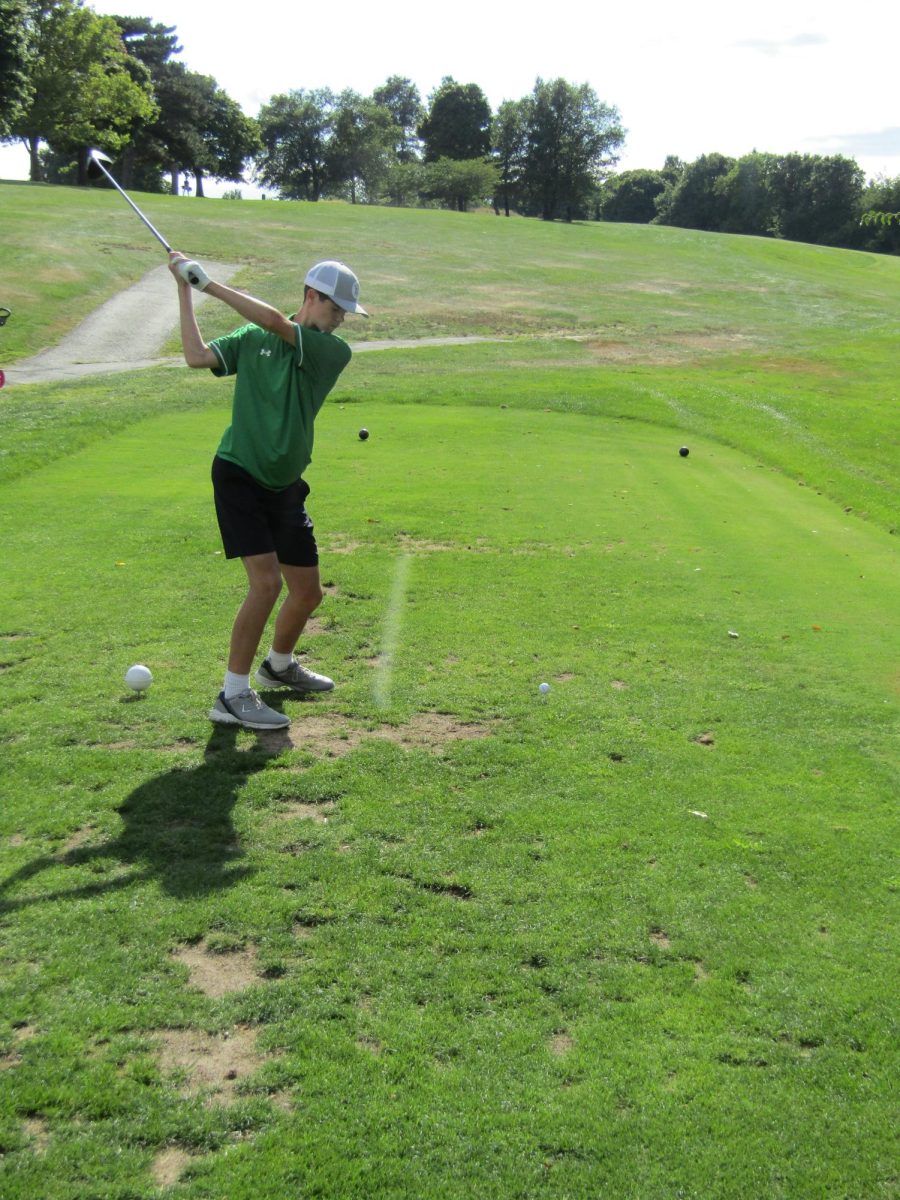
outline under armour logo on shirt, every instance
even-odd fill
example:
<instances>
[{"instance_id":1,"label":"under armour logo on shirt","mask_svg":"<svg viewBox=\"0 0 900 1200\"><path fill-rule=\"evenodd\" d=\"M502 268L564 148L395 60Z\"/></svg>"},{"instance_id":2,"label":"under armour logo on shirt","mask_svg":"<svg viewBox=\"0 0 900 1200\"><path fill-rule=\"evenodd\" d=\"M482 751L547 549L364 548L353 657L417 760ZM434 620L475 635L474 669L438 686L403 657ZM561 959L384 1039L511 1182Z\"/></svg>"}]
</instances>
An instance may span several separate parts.
<instances>
[{"instance_id":1,"label":"under armour logo on shirt","mask_svg":"<svg viewBox=\"0 0 900 1200\"><path fill-rule=\"evenodd\" d=\"M271 357L273 350L264 348L260 350L260 356L264 356Z\"/></svg>"}]
</instances>

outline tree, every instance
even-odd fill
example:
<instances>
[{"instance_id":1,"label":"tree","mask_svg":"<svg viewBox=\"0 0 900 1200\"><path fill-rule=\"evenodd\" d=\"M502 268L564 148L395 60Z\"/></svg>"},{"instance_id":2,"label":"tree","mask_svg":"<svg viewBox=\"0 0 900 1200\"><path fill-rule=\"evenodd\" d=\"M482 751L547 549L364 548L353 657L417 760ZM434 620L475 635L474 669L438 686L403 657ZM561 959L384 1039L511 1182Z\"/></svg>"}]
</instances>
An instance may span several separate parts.
<instances>
[{"instance_id":1,"label":"tree","mask_svg":"<svg viewBox=\"0 0 900 1200\"><path fill-rule=\"evenodd\" d=\"M56 151L79 155L79 183L86 182L86 154L89 147L98 145L114 154L127 140L134 121L152 119L155 109L149 78L135 79L115 21L84 8L79 0L48 0L32 9L31 40L34 58L31 82L35 93L24 112L11 123L11 131L30 149L32 181L41 179L39 145L44 140Z\"/></svg>"},{"instance_id":2,"label":"tree","mask_svg":"<svg viewBox=\"0 0 900 1200\"><path fill-rule=\"evenodd\" d=\"M396 207L411 207L416 204L425 185L425 165L418 161L395 162L388 167L383 184L383 191L389 203Z\"/></svg>"},{"instance_id":3,"label":"tree","mask_svg":"<svg viewBox=\"0 0 900 1200\"><path fill-rule=\"evenodd\" d=\"M794 153L779 157L773 175L772 186L776 203L776 231L778 236L791 240L830 245L853 245L858 233L858 218L864 185L864 174L855 162L842 156L821 157Z\"/></svg>"},{"instance_id":4,"label":"tree","mask_svg":"<svg viewBox=\"0 0 900 1200\"><path fill-rule=\"evenodd\" d=\"M385 107L350 90L346 90L339 98L334 116L333 129L328 148L329 189L343 193L348 191L351 202L355 204L360 196L369 202L375 201L388 170L395 157L396 126L389 110Z\"/></svg>"},{"instance_id":5,"label":"tree","mask_svg":"<svg viewBox=\"0 0 900 1200\"><path fill-rule=\"evenodd\" d=\"M590 199L601 181L604 169L617 161L616 151L625 140L618 110L600 101L589 84L571 85L561 78L548 82L538 79L527 103L527 146L523 185L531 210L547 221L562 217L569 220L586 212Z\"/></svg>"},{"instance_id":6,"label":"tree","mask_svg":"<svg viewBox=\"0 0 900 1200\"><path fill-rule=\"evenodd\" d=\"M719 228L724 232L763 236L772 236L777 226L777 205L772 183L778 165L776 155L754 152L735 161L729 171L714 181L712 190L723 203Z\"/></svg>"},{"instance_id":7,"label":"tree","mask_svg":"<svg viewBox=\"0 0 900 1200\"><path fill-rule=\"evenodd\" d=\"M493 160L498 170L498 184L495 202L496 212L502 207L505 215L509 217L511 204L515 203L522 177L526 154L526 107L522 101L504 101L500 106L492 123L492 142Z\"/></svg>"},{"instance_id":8,"label":"tree","mask_svg":"<svg viewBox=\"0 0 900 1200\"><path fill-rule=\"evenodd\" d=\"M116 15L112 17L119 27L124 45L129 54L143 64L152 73L173 57L182 53L183 47L179 44L175 26L169 26L155 22L151 18Z\"/></svg>"},{"instance_id":9,"label":"tree","mask_svg":"<svg viewBox=\"0 0 900 1200\"><path fill-rule=\"evenodd\" d=\"M863 195L861 205L862 209L861 224L869 232L862 238L863 249L896 254L900 253L900 176L889 178L883 176L869 183Z\"/></svg>"},{"instance_id":10,"label":"tree","mask_svg":"<svg viewBox=\"0 0 900 1200\"><path fill-rule=\"evenodd\" d=\"M490 135L491 113L490 106L480 87L475 84L460 84L447 75L429 98L429 108L417 131L425 144L425 162L435 162L442 158L468 160L487 157L491 147Z\"/></svg>"},{"instance_id":11,"label":"tree","mask_svg":"<svg viewBox=\"0 0 900 1200\"><path fill-rule=\"evenodd\" d=\"M695 229L717 231L721 228L727 214L727 202L720 191L716 190L716 181L728 175L736 161L717 153L712 153L701 157L686 166L675 183L666 189L657 200L658 215L654 223Z\"/></svg>"},{"instance_id":12,"label":"tree","mask_svg":"<svg viewBox=\"0 0 900 1200\"><path fill-rule=\"evenodd\" d=\"M612 177L604 183L601 196L600 213L601 219L606 221L648 224L656 217L656 199L666 189L666 181L661 172L650 170L631 170Z\"/></svg>"},{"instance_id":13,"label":"tree","mask_svg":"<svg viewBox=\"0 0 900 1200\"><path fill-rule=\"evenodd\" d=\"M331 89L302 89L275 96L261 110L258 118L262 148L257 158L256 175L261 182L278 190L285 198L318 201L328 180L328 142L332 132L337 99Z\"/></svg>"},{"instance_id":14,"label":"tree","mask_svg":"<svg viewBox=\"0 0 900 1200\"><path fill-rule=\"evenodd\" d=\"M0 140L6 140L12 132L13 125L30 103L34 92L31 76L32 57L28 29L28 8L25 0L0 0L0 96Z\"/></svg>"},{"instance_id":15,"label":"tree","mask_svg":"<svg viewBox=\"0 0 900 1200\"><path fill-rule=\"evenodd\" d=\"M197 117L198 147L193 161L182 164L195 175L195 195L202 198L204 174L220 181L238 182L242 180L247 161L257 153L261 144L257 122L244 113L237 102L226 93L211 77L198 76L198 84L205 103Z\"/></svg>"},{"instance_id":16,"label":"tree","mask_svg":"<svg viewBox=\"0 0 900 1200\"><path fill-rule=\"evenodd\" d=\"M423 189L425 195L458 212L466 212L471 204L487 204L494 194L498 184L498 168L482 159L461 160L442 158L434 162L425 164L425 175Z\"/></svg>"},{"instance_id":17,"label":"tree","mask_svg":"<svg viewBox=\"0 0 900 1200\"><path fill-rule=\"evenodd\" d=\"M417 135L417 129L425 114L418 89L412 81L405 77L391 76L383 85L373 91L372 99L375 104L385 108L389 111L396 130L394 148L397 160L401 163L414 162L418 158L419 141Z\"/></svg>"}]
</instances>

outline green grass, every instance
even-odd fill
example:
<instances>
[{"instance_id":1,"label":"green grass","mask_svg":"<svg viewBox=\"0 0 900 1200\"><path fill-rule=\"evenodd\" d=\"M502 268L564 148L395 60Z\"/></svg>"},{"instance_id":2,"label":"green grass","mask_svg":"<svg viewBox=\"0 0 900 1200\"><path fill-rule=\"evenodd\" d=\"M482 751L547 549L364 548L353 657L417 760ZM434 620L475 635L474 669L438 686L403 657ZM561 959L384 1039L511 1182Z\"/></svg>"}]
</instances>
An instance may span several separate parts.
<instances>
[{"instance_id":1,"label":"green grass","mask_svg":"<svg viewBox=\"0 0 900 1200\"><path fill-rule=\"evenodd\" d=\"M260 205L210 205L209 255L238 240L274 264L311 221L346 239L397 285L372 286L391 332L461 331L481 273L456 267L481 248L498 280L509 252L515 290L534 283L534 329L585 338L529 338L531 316L502 294L481 330L515 335L512 343L357 356L320 419L310 484L328 596L304 651L341 684L331 697L283 703L293 720L290 742L212 730L204 715L219 684L227 629L241 594L240 569L222 560L209 499L208 462L227 416L228 386L196 373L164 371L3 392L0 526L6 566L0 612L3 866L0 1175L10 1200L174 1196L254 1200L287 1197L887 1197L895 1194L896 773L898 608L891 351L884 324L897 309L897 265L860 255L667 231L555 227L321 206L271 205L281 230L261 228ZM199 1049L176 1070L163 1051L181 1029L210 1051L228 1034L236 1080L213 1104L198 1086ZM656 334L658 295L627 287L632 276L692 280L697 309ZM590 246L616 264L627 346L611 358ZM216 998L195 988L179 955L187 946L228 970L248 966L251 983ZM728 284L766 261L774 294L740 306ZM141 700L126 694L121 675L133 660L151 664L156 683ZM108 199L76 196L79 230ZM174 226L179 202L161 198L150 219ZM722 346L744 314L754 345ZM389 609L405 576L389 664ZM161 1154L187 1154L166 1177ZM450 739L450 723L487 736ZM8 191L53 199L51 188Z\"/></svg>"}]
</instances>

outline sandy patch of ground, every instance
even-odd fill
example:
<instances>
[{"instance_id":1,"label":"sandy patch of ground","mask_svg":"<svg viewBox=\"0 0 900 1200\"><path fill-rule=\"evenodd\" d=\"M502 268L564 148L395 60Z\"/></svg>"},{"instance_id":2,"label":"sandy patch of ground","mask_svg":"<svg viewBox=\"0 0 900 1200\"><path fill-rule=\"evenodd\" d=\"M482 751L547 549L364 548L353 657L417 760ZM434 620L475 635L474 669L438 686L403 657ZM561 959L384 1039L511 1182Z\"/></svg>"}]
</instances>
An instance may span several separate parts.
<instances>
[{"instance_id":1,"label":"sandy patch of ground","mask_svg":"<svg viewBox=\"0 0 900 1200\"><path fill-rule=\"evenodd\" d=\"M169 1029L159 1032L159 1062L164 1073L177 1075L181 1081L181 1093L188 1096L206 1095L208 1104L228 1104L232 1102L238 1085L261 1066L266 1059L256 1048L258 1030L245 1026L239 1026L223 1034L209 1034L202 1031Z\"/></svg>"},{"instance_id":2,"label":"sandy patch of ground","mask_svg":"<svg viewBox=\"0 0 900 1200\"><path fill-rule=\"evenodd\" d=\"M191 945L183 946L173 953L172 958L189 969L190 985L212 998L218 998L233 992L241 991L261 981L256 969L256 949L252 947L226 952L216 952L209 949L205 941Z\"/></svg>"},{"instance_id":3,"label":"sandy patch of ground","mask_svg":"<svg viewBox=\"0 0 900 1200\"><path fill-rule=\"evenodd\" d=\"M422 748L439 754L446 745L459 741L490 737L497 727L489 722L466 722L447 714L430 712L415 715L406 724L398 726L383 724L370 728L355 726L340 714L330 713L300 718L294 721L288 731L290 742L295 748L307 750L314 754L333 757L347 754L365 740L376 739L391 741L406 748Z\"/></svg>"}]
</instances>

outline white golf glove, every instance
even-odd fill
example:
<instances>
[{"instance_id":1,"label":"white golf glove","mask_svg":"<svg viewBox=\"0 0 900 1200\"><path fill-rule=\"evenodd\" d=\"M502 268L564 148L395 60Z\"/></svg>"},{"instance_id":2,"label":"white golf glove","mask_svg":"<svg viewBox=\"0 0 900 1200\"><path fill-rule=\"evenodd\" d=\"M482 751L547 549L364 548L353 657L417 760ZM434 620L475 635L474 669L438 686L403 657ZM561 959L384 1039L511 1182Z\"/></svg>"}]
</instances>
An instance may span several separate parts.
<instances>
[{"instance_id":1,"label":"white golf glove","mask_svg":"<svg viewBox=\"0 0 900 1200\"><path fill-rule=\"evenodd\" d=\"M198 290L204 291L211 281L209 277L200 264L195 261L183 261L178 263L178 271L181 277L192 286Z\"/></svg>"}]
</instances>

